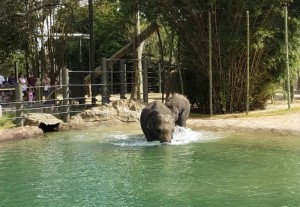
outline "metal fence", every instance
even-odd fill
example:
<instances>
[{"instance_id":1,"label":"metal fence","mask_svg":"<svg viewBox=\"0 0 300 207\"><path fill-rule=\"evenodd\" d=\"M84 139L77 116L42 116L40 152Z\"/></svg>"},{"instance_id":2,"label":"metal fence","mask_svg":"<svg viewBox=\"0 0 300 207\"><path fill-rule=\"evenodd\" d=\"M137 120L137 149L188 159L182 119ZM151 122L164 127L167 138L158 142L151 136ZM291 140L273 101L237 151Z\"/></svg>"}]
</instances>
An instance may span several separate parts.
<instances>
[{"instance_id":1,"label":"metal fence","mask_svg":"<svg viewBox=\"0 0 300 207\"><path fill-rule=\"evenodd\" d=\"M29 94L22 91L22 86L18 82L13 88L5 89L11 93L10 100L6 101L2 99L0 103L2 107L2 119L13 120L17 126L24 126L24 114L29 113L50 113L61 119L67 123L70 121L70 115L77 113L90 106L96 105L100 105L109 103L112 96L119 96L119 99L127 99L126 94L131 93L134 83L135 72L133 66L135 61L142 61L142 80L139 80L142 85L142 89L139 95L146 104L148 101L148 92L161 92L162 74L160 66L156 65L149 66L146 58L139 60L127 59L118 60L118 64L111 64L106 58L101 58L101 70L88 71L84 70L62 69L59 81L56 85L50 86L49 91L51 92L46 96L43 95L44 86L40 85L33 87L35 100L30 100L28 97ZM95 77L95 81L89 81L93 77ZM93 105L93 99L95 103Z\"/></svg>"}]
</instances>

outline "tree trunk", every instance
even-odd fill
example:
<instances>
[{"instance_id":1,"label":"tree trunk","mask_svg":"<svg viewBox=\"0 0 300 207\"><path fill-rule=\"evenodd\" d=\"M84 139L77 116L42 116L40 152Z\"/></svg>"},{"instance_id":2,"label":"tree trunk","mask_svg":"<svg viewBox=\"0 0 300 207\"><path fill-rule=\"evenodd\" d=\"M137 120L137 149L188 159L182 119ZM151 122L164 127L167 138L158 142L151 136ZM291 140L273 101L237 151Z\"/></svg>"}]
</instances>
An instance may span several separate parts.
<instances>
[{"instance_id":1,"label":"tree trunk","mask_svg":"<svg viewBox=\"0 0 300 207\"><path fill-rule=\"evenodd\" d=\"M137 12L136 21L136 27L135 32L136 32L135 36L138 37L134 39L135 44L133 45L135 46L134 51L134 65L133 63L135 73L134 74L134 81L132 90L131 95L131 99L135 99L135 98L139 100L141 99L141 94L143 90L142 80L142 62L141 62L144 43L145 42L141 42L140 37L141 36L139 36L141 32L140 29L140 22L139 11ZM137 43L140 43L138 46Z\"/></svg>"}]
</instances>

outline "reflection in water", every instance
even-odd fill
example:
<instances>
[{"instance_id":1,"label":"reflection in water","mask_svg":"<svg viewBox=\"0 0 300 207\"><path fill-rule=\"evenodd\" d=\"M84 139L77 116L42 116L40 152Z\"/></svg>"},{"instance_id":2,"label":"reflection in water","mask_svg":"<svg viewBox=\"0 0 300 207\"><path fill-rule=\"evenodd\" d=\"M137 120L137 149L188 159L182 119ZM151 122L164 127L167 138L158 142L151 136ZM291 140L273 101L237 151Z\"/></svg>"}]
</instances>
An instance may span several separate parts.
<instances>
[{"instance_id":1,"label":"reflection in water","mask_svg":"<svg viewBox=\"0 0 300 207\"><path fill-rule=\"evenodd\" d=\"M248 135L225 135L176 127L172 144L161 144L157 142L147 142L138 125L131 126L118 126L87 130L62 133L51 133L41 139L22 140L18 142L2 143L0 147L0 206L150 206L275 206L300 206L300 181L300 140L296 137L283 137Z\"/></svg>"}]
</instances>

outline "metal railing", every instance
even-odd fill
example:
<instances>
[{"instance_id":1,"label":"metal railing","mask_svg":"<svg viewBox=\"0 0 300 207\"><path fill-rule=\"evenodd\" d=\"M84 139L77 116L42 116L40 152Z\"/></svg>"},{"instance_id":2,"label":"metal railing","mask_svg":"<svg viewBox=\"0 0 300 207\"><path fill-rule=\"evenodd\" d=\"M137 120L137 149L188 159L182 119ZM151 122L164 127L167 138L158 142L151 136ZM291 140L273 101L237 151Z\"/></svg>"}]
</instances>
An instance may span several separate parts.
<instances>
[{"instance_id":1,"label":"metal railing","mask_svg":"<svg viewBox=\"0 0 300 207\"><path fill-rule=\"evenodd\" d=\"M116 95L117 91L120 99L126 99L126 95L134 85L134 72L132 67L128 62L138 61L136 60L119 60L118 68L107 68L106 58L102 58L100 75L98 81L92 84L89 82L77 83L83 80L80 79L70 78L73 74L81 74L81 78L92 73L100 73L96 70L92 71L81 71L62 69L60 81L62 82L57 85L50 86L49 90L51 91L48 96L42 96L43 86L34 86L35 96L36 97L34 101L29 101L24 95L21 84L16 84L15 86L14 101L9 102L8 106L3 106L3 114L14 114L14 116L10 117L3 116L2 119L14 120L16 126L24 126L24 114L37 112L46 113L50 113L61 119L67 124L70 120L70 115L81 112L85 108L92 105L92 99L96 99L96 104L101 105L109 103L112 94ZM143 86L140 92L144 103L148 103L148 93L154 85L159 93L161 89L161 71L159 66L149 72L148 69L147 59L145 57L142 61L142 80L139 81ZM97 88L96 94L92 95L89 91L93 87ZM79 90L84 91L79 95L77 95ZM96 98L101 97L101 101Z\"/></svg>"}]
</instances>

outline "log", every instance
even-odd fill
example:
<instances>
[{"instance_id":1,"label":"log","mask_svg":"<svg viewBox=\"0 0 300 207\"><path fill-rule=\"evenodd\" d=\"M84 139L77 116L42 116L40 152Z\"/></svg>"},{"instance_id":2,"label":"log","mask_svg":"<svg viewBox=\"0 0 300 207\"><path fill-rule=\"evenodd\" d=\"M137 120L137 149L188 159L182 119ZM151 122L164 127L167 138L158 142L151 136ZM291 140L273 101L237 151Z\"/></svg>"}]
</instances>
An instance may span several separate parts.
<instances>
[{"instance_id":1,"label":"log","mask_svg":"<svg viewBox=\"0 0 300 207\"><path fill-rule=\"evenodd\" d=\"M110 58L106 60L109 61L108 66L109 69L114 63L120 59L125 55L134 50L134 48L140 46L140 44L148 38L157 30L158 26L155 22L153 23L151 23L143 32L136 36L135 36L134 40L131 40L127 45L122 48L117 52L110 57ZM91 77L90 78L90 74L89 74L84 78L86 82L90 81ZM95 77L99 76L100 74L98 71L95 75ZM99 70L100 66L95 69L98 70ZM135 44L137 45L134 45Z\"/></svg>"}]
</instances>

